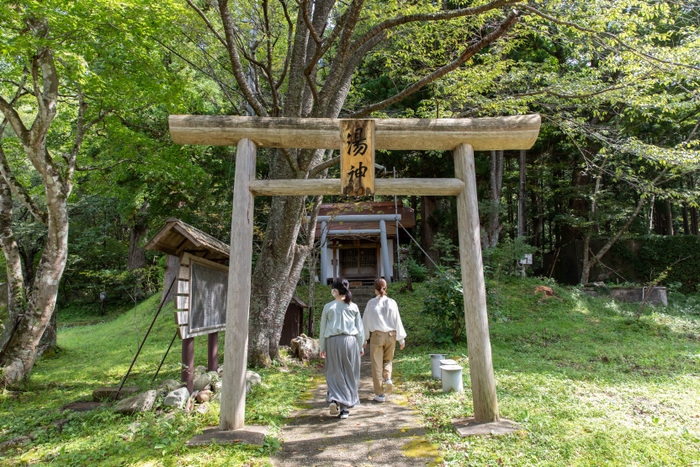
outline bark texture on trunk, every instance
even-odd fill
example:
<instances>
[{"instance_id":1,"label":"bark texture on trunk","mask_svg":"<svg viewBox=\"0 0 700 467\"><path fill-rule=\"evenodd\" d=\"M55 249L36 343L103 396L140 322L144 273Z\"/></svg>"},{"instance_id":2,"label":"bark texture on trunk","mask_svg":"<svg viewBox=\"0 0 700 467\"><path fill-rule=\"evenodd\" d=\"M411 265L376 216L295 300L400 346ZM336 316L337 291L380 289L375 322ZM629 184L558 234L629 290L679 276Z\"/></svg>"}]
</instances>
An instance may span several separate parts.
<instances>
[{"instance_id":1,"label":"bark texture on trunk","mask_svg":"<svg viewBox=\"0 0 700 467\"><path fill-rule=\"evenodd\" d=\"M13 210L12 195L9 186L1 176L0 178L0 245L3 251L6 263L7 285L7 320L2 323L2 330L0 334L0 355L4 354L5 347L14 333L18 320L26 305L26 292L23 277L19 249L12 230L12 214Z\"/></svg>"},{"instance_id":2,"label":"bark texture on trunk","mask_svg":"<svg viewBox=\"0 0 700 467\"><path fill-rule=\"evenodd\" d=\"M273 197L264 242L252 279L252 290L250 311L249 362L255 366L266 366L270 364L270 358L278 358L278 345L286 310L291 299L314 240L315 220L320 205L318 201L310 213L312 220L308 227L306 244L297 243L301 226L301 220L305 215L306 197ZM274 164L279 164L276 171L283 178L291 177L290 168L286 159L279 152ZM315 151L314 159L320 159L324 151Z\"/></svg>"},{"instance_id":3,"label":"bark texture on trunk","mask_svg":"<svg viewBox=\"0 0 700 467\"><path fill-rule=\"evenodd\" d=\"M33 288L29 296L23 319L19 320L15 332L7 344L0 363L4 367L3 382L9 384L18 382L30 372L36 360L40 341L45 332L54 311L59 283L67 260L68 221L67 196L59 184L45 185L49 215L47 241L40 260Z\"/></svg>"},{"instance_id":4,"label":"bark texture on trunk","mask_svg":"<svg viewBox=\"0 0 700 467\"><path fill-rule=\"evenodd\" d=\"M499 236L503 226L500 222L500 202L502 187L502 182L504 162L504 151L501 150L497 151L491 151L490 193L489 200L488 220L486 230L486 248L492 248L496 246L498 242Z\"/></svg>"},{"instance_id":5,"label":"bark texture on trunk","mask_svg":"<svg viewBox=\"0 0 700 467\"><path fill-rule=\"evenodd\" d=\"M435 252L432 251L435 235L430 219L431 215L436 211L437 207L436 198L434 197L423 196L421 199L421 245L424 251L430 252L433 256ZM423 257L424 265L431 270L434 268L433 262L427 257Z\"/></svg>"},{"instance_id":6,"label":"bark texture on trunk","mask_svg":"<svg viewBox=\"0 0 700 467\"><path fill-rule=\"evenodd\" d=\"M146 264L146 258L145 249L140 244L141 242L147 234L148 230L148 226L145 221L145 218L143 220L134 224L130 230L130 238L127 265L127 269L131 271L144 268Z\"/></svg>"}]
</instances>

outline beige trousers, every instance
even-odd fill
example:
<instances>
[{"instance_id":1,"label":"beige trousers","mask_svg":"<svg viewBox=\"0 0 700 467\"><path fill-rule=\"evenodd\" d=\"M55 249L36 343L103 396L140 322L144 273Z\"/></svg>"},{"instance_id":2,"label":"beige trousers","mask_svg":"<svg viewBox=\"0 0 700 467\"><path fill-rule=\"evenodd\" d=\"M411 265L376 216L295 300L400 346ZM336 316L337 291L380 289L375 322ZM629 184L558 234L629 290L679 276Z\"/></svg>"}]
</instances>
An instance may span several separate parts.
<instances>
[{"instance_id":1,"label":"beige trousers","mask_svg":"<svg viewBox=\"0 0 700 467\"><path fill-rule=\"evenodd\" d=\"M372 369L372 373L375 395L380 395L384 394L382 382L391 378L392 370L392 363L396 342L396 331L383 332L381 331L372 331L370 341L370 354Z\"/></svg>"}]
</instances>

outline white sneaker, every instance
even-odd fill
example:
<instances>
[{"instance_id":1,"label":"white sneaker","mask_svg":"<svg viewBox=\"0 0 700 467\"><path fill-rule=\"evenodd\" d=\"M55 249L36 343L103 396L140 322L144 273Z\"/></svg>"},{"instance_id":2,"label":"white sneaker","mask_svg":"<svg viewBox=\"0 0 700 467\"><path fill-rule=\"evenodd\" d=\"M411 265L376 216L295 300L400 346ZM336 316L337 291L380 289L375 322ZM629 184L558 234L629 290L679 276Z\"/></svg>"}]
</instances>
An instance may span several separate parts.
<instances>
[{"instance_id":1,"label":"white sneaker","mask_svg":"<svg viewBox=\"0 0 700 467\"><path fill-rule=\"evenodd\" d=\"M385 386L385 394L387 395L392 393L393 391L393 387L392 380L390 379L388 379L384 382Z\"/></svg>"},{"instance_id":2,"label":"white sneaker","mask_svg":"<svg viewBox=\"0 0 700 467\"><path fill-rule=\"evenodd\" d=\"M384 395L375 395L374 400L374 401L379 402L386 402L386 395L382 394Z\"/></svg>"},{"instance_id":3,"label":"white sneaker","mask_svg":"<svg viewBox=\"0 0 700 467\"><path fill-rule=\"evenodd\" d=\"M339 418L342 419L347 419L349 416L349 410L342 410L340 413Z\"/></svg>"},{"instance_id":4,"label":"white sneaker","mask_svg":"<svg viewBox=\"0 0 700 467\"><path fill-rule=\"evenodd\" d=\"M335 402L331 402L330 406L329 407L329 412L331 416L338 416L340 412L339 411L337 404Z\"/></svg>"}]
</instances>

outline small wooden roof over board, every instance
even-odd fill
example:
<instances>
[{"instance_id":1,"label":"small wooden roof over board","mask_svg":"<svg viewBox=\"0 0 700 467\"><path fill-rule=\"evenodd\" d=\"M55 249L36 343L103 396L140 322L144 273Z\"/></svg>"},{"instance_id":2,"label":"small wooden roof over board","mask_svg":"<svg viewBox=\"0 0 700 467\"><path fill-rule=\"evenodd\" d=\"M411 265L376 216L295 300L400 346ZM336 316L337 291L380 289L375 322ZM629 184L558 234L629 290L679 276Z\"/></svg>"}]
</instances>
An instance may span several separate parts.
<instances>
[{"instance_id":1,"label":"small wooden roof over board","mask_svg":"<svg viewBox=\"0 0 700 467\"><path fill-rule=\"evenodd\" d=\"M309 306L298 298L296 295L294 295L291 300L290 304L293 303L297 305L302 308L309 308Z\"/></svg>"},{"instance_id":2,"label":"small wooden roof over board","mask_svg":"<svg viewBox=\"0 0 700 467\"><path fill-rule=\"evenodd\" d=\"M167 218L165 226L150 240L146 246L146 250L153 250L180 257L183 253L188 253L202 258L221 263L228 261L230 254L230 249L229 245L194 227L176 218Z\"/></svg>"}]
</instances>

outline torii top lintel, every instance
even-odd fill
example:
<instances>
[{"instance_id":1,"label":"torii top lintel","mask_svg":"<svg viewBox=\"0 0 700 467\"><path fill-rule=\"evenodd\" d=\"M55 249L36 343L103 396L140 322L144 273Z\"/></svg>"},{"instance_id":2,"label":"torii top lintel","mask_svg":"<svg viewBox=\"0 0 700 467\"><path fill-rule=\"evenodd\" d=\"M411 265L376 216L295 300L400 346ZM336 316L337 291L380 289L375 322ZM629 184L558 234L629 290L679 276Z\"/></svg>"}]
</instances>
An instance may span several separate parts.
<instances>
[{"instance_id":1,"label":"torii top lintel","mask_svg":"<svg viewBox=\"0 0 700 467\"><path fill-rule=\"evenodd\" d=\"M530 149L534 144L540 131L541 117L537 114L515 116L480 118L440 119L375 119L375 148L387 150L451 150L463 143L469 144L477 151ZM186 115L170 115L169 126L173 141L178 144L217 145L235 145L244 137L262 147L314 149L337 149L341 148L340 119L301 118Z\"/></svg>"}]
</instances>

